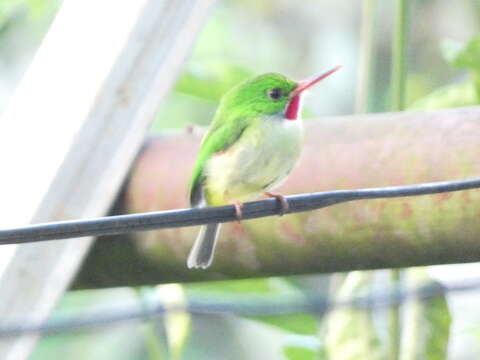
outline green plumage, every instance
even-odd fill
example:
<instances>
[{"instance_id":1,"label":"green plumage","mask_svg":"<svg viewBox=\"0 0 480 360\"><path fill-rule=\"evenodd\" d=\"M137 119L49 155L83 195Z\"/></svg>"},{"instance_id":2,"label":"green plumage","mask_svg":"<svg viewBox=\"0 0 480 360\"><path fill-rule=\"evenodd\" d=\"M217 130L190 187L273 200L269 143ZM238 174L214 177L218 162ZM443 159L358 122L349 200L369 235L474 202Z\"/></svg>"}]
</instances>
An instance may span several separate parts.
<instances>
[{"instance_id":1,"label":"green plumage","mask_svg":"<svg viewBox=\"0 0 480 360\"><path fill-rule=\"evenodd\" d=\"M265 74L236 86L224 95L211 125L202 142L190 183L190 201L192 206L219 205L248 200L285 178L299 156L301 139L301 128L299 121L288 121L284 119L285 110L291 98L291 93L298 85L279 74ZM202 227L189 255L187 263L188 268L206 268L211 264L220 224L209 224Z\"/></svg>"},{"instance_id":2,"label":"green plumage","mask_svg":"<svg viewBox=\"0 0 480 360\"><path fill-rule=\"evenodd\" d=\"M216 154L225 151L237 141L249 126L255 123L255 119L265 116L273 116L283 112L288 102L290 93L298 85L281 75L272 73L259 76L238 85L224 95L209 130L203 139L193 172L190 184L190 201L192 206L198 206L202 200L203 196L205 176L204 172L206 163ZM272 99L267 95L270 89L280 89L281 95L280 99Z\"/></svg>"},{"instance_id":3,"label":"green plumage","mask_svg":"<svg viewBox=\"0 0 480 360\"><path fill-rule=\"evenodd\" d=\"M224 121L218 120L213 123L211 128L205 136L202 142L200 151L197 158L193 172L190 187L190 202L192 206L198 206L202 198L202 182L204 181L203 174L203 170L206 162L213 154L224 151L238 139L248 125L244 118L239 118L236 122L228 121Z\"/></svg>"},{"instance_id":4,"label":"green plumage","mask_svg":"<svg viewBox=\"0 0 480 360\"><path fill-rule=\"evenodd\" d=\"M192 207L234 204L238 218L241 218L241 204L266 192L278 185L291 171L300 155L303 133L302 124L298 117L301 106L301 93L339 69L337 68L299 83L290 80L281 75L272 73L259 76L235 87L224 95L211 125L202 142L190 183L190 200ZM211 264L219 231L220 224L210 223L201 227L199 234L190 252L187 262L189 268L207 268ZM285 200L277 195L272 195L282 200L283 206L287 207Z\"/></svg>"}]
</instances>

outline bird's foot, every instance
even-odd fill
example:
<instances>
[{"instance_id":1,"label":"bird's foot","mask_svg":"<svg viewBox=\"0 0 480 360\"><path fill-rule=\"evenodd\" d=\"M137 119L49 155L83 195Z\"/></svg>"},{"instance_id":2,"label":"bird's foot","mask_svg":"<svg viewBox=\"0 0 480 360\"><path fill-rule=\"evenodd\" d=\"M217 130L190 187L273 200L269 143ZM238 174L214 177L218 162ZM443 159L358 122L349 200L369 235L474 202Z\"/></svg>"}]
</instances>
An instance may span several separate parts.
<instances>
[{"instance_id":1,"label":"bird's foot","mask_svg":"<svg viewBox=\"0 0 480 360\"><path fill-rule=\"evenodd\" d=\"M282 210L281 211L279 215L279 216L283 216L284 214L288 212L289 208L289 204L285 197L283 195L269 192L265 192L264 194L266 197L278 199L277 200L280 202Z\"/></svg>"},{"instance_id":2,"label":"bird's foot","mask_svg":"<svg viewBox=\"0 0 480 360\"><path fill-rule=\"evenodd\" d=\"M235 211L238 223L240 223L241 220L243 216L243 211L242 211L244 204L238 201L233 201L233 204L235 208Z\"/></svg>"}]
</instances>

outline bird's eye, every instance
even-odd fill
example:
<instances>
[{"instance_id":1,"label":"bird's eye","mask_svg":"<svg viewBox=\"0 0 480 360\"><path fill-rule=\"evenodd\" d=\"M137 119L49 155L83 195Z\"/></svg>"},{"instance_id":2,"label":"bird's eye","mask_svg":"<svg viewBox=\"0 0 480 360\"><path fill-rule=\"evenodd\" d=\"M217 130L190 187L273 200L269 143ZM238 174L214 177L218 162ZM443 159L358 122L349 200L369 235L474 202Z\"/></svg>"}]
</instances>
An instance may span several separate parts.
<instances>
[{"instance_id":1,"label":"bird's eye","mask_svg":"<svg viewBox=\"0 0 480 360\"><path fill-rule=\"evenodd\" d=\"M279 100L282 96L282 90L279 88L272 88L274 89L270 89L267 91L267 95L270 99L275 100Z\"/></svg>"}]
</instances>

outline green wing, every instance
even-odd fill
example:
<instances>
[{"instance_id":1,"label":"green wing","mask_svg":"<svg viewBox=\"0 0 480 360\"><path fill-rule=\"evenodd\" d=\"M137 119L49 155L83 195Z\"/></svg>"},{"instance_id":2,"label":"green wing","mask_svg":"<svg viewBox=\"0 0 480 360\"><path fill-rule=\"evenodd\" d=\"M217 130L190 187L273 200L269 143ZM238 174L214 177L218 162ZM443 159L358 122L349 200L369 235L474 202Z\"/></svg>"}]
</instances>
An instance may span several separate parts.
<instances>
[{"instance_id":1,"label":"green wing","mask_svg":"<svg viewBox=\"0 0 480 360\"><path fill-rule=\"evenodd\" d=\"M203 197L204 167L208 159L216 153L226 150L238 140L248 125L244 118L236 119L227 119L230 121L225 121L226 119L215 118L214 122L202 141L201 147L195 164L190 184L189 193L190 191L190 202L192 207L199 205Z\"/></svg>"}]
</instances>

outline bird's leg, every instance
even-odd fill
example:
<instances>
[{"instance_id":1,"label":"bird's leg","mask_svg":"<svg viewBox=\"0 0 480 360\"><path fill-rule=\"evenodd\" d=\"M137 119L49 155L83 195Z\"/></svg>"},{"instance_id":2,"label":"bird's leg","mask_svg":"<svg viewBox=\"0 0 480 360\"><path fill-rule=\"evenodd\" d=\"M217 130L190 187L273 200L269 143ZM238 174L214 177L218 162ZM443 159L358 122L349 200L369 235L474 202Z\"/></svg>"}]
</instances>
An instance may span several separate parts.
<instances>
[{"instance_id":1,"label":"bird's leg","mask_svg":"<svg viewBox=\"0 0 480 360\"><path fill-rule=\"evenodd\" d=\"M242 210L244 205L240 202L235 200L235 201L232 202L233 206L234 204L236 216L239 223L243 216L243 214Z\"/></svg>"},{"instance_id":2,"label":"bird's leg","mask_svg":"<svg viewBox=\"0 0 480 360\"><path fill-rule=\"evenodd\" d=\"M240 201L232 199L227 192L225 195L225 199L235 207L235 212L238 223L240 223L241 219L242 219L243 215L242 209L244 205Z\"/></svg>"},{"instance_id":3,"label":"bird's leg","mask_svg":"<svg viewBox=\"0 0 480 360\"><path fill-rule=\"evenodd\" d=\"M282 207L281 213L278 215L282 216L289 211L289 204L285 197L283 195L269 192L265 192L264 194L266 197L273 198L277 199L281 204L281 209Z\"/></svg>"}]
</instances>

